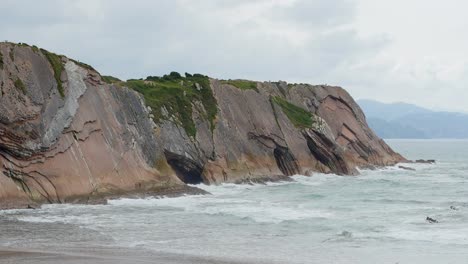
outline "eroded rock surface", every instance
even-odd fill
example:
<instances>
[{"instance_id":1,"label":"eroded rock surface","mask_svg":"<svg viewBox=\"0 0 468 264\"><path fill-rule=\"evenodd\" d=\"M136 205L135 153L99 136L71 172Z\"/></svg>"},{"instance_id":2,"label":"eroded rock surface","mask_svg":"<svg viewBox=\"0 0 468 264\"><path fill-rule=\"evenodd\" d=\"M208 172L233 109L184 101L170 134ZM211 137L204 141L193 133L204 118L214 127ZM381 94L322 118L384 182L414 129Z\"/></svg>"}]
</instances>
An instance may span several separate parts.
<instances>
[{"instance_id":1,"label":"eroded rock surface","mask_svg":"<svg viewBox=\"0 0 468 264\"><path fill-rule=\"evenodd\" d=\"M173 174L162 174L154 168L158 157L163 156L163 150L157 143L153 130L154 126L143 100L139 94L126 88L117 87L106 85L99 80L99 75L91 69L87 69L63 57L64 70L61 76L65 93L63 98L59 94L50 63L40 51L35 51L29 47L1 44L0 49L3 55L4 65L1 72L0 123L0 203L3 207L27 204L33 201L58 203L118 192L132 191L138 189L144 190L182 184ZM19 90L14 84L15 78L20 78L25 85L26 91ZM13 53L14 61L11 60L9 53Z\"/></svg>"},{"instance_id":2,"label":"eroded rock surface","mask_svg":"<svg viewBox=\"0 0 468 264\"><path fill-rule=\"evenodd\" d=\"M217 79L210 79L208 88L196 83L194 90L211 89L217 108L216 119L210 120L203 104L195 99L192 103L192 118L197 134L189 134L169 109L160 109L164 119L156 120L142 95L126 87L125 83L112 85L103 82L100 75L92 68L59 55L63 68L59 77L50 59L38 48L1 42L0 89L0 207L25 207L29 204L46 202L55 203L79 201L111 195L177 188L187 183L260 182L266 179L279 179L296 174L310 175L314 172L335 173L341 175L357 175L356 167L366 167L392 165L405 159L396 153L367 126L364 114L347 92L339 87L264 82L256 84L257 89L242 89ZM301 108L310 115L311 123L301 127L294 123L289 113L272 98L281 98L289 105ZM58 86L59 81L63 89L63 97Z\"/></svg>"}]
</instances>

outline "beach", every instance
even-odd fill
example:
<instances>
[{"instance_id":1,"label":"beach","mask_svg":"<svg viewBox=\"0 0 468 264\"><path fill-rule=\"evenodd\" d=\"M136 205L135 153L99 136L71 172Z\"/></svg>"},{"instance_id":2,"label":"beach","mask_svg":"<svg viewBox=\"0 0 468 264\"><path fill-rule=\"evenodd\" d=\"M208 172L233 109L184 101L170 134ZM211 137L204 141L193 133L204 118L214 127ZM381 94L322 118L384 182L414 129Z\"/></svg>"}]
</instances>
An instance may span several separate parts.
<instances>
[{"instance_id":1,"label":"beach","mask_svg":"<svg viewBox=\"0 0 468 264\"><path fill-rule=\"evenodd\" d=\"M360 175L355 177L316 173L311 177L296 175L289 181L243 184L195 185L211 195L181 195L162 197L143 196L110 199L106 204L59 204L43 205L37 209L20 209L0 211L0 263L41 264L121 263L125 264L154 263L243 263L247 264L280 263L296 264L311 263L369 263L421 263L428 264L451 263L467 264L468 226L467 177L468 141L446 140L391 140L390 144L410 158L436 159L436 164L401 164L414 170L401 169L399 165L373 170L361 170ZM437 220L437 224L428 222L427 217Z\"/></svg>"},{"instance_id":2,"label":"beach","mask_svg":"<svg viewBox=\"0 0 468 264\"><path fill-rule=\"evenodd\" d=\"M154 263L177 264L249 264L249 262L228 261L219 259L177 254L173 254L132 249L122 248L80 248L70 249L66 252L60 252L36 250L18 250L6 248L0 248L0 262L4 264L86 264L90 263L97 264L137 264Z\"/></svg>"}]
</instances>

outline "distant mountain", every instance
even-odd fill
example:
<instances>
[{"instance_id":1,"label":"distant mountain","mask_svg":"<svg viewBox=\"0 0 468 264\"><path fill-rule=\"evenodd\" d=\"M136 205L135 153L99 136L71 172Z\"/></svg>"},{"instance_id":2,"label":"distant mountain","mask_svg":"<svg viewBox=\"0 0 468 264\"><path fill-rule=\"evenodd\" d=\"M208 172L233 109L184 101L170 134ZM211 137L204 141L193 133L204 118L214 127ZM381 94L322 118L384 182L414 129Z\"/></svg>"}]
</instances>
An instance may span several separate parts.
<instances>
[{"instance_id":1,"label":"distant mountain","mask_svg":"<svg viewBox=\"0 0 468 264\"><path fill-rule=\"evenodd\" d=\"M369 126L376 132L379 137L388 139L391 138L405 138L410 139L429 138L422 130L393 121L388 121L378 118L371 118L373 117L367 119Z\"/></svg>"},{"instance_id":2,"label":"distant mountain","mask_svg":"<svg viewBox=\"0 0 468 264\"><path fill-rule=\"evenodd\" d=\"M396 103L388 104L370 100L358 100L358 103L361 107L366 115L369 125L380 137L387 138L468 138L468 115L466 114L451 112L438 112L434 111L414 105L405 103Z\"/></svg>"},{"instance_id":3,"label":"distant mountain","mask_svg":"<svg viewBox=\"0 0 468 264\"><path fill-rule=\"evenodd\" d=\"M367 117L377 117L382 119L388 121L394 120L405 116L411 114L417 114L432 113L432 111L418 106L406 103L393 103L389 104L383 103L377 101L364 99L357 101L358 103L365 113Z\"/></svg>"}]
</instances>

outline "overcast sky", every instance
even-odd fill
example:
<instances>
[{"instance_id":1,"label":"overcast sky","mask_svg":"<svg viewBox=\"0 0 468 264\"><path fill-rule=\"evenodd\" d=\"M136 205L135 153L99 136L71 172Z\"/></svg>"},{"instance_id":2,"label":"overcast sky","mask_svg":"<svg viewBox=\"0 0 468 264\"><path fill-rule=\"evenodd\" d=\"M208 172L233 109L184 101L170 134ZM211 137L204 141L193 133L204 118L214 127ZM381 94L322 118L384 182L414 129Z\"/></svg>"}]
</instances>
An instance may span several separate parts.
<instances>
[{"instance_id":1,"label":"overcast sky","mask_svg":"<svg viewBox=\"0 0 468 264\"><path fill-rule=\"evenodd\" d=\"M262 81L275 80L344 86L356 99L367 98L387 102L404 101L439 110L468 111L468 21L466 17L468 2L461 0L303 0L134 0L130 1L110 0L0 0L0 35L3 40L33 44L93 65L101 74L112 75L124 79L160 75L172 71L201 73L218 78L242 78Z\"/></svg>"}]
</instances>

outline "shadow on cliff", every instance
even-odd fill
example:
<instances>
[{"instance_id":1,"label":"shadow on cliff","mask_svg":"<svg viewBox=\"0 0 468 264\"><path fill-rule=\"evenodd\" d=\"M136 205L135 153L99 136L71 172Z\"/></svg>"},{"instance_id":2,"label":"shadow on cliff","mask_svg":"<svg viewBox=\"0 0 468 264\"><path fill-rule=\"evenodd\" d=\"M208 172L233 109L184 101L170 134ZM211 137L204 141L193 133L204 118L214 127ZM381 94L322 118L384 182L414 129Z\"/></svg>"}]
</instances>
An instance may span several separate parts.
<instances>
[{"instance_id":1,"label":"shadow on cliff","mask_svg":"<svg viewBox=\"0 0 468 264\"><path fill-rule=\"evenodd\" d=\"M179 179L183 182L187 184L198 184L203 183L202 173L204 169L194 161L184 156L165 150L164 153L166 157L168 163L172 168L175 172Z\"/></svg>"}]
</instances>

